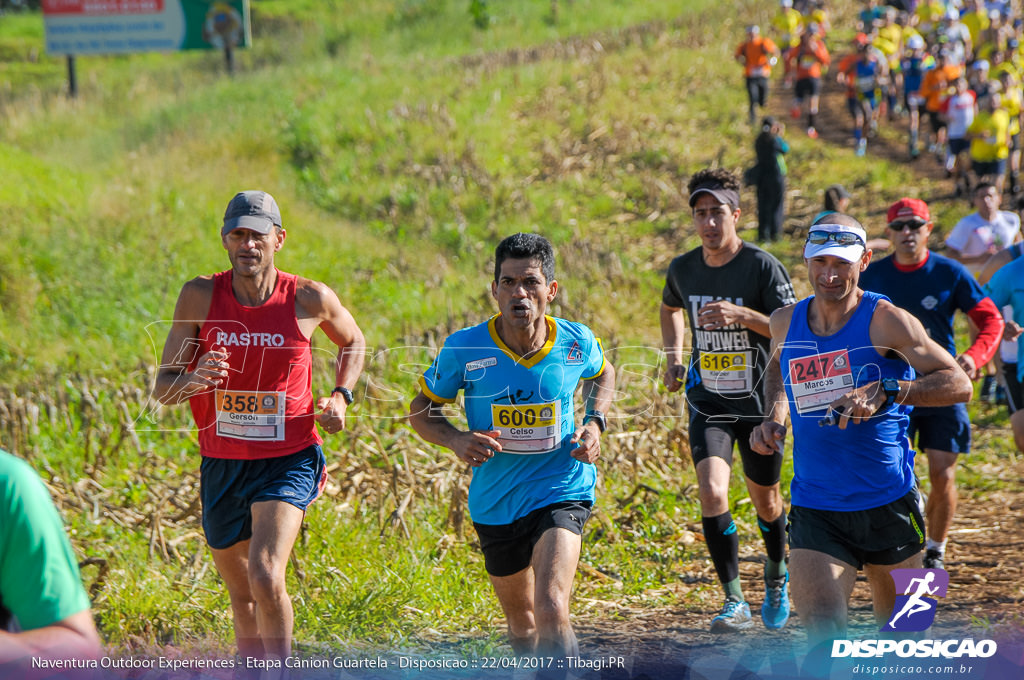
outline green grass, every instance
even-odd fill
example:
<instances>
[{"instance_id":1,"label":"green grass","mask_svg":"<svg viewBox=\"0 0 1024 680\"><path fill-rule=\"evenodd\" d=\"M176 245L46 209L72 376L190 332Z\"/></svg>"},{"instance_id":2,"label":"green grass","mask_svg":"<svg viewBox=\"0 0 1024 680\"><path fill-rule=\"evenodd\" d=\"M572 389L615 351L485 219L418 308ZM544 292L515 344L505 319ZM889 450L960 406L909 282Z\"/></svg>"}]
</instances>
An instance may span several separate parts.
<instances>
[{"instance_id":1,"label":"green grass","mask_svg":"<svg viewBox=\"0 0 1024 680\"><path fill-rule=\"evenodd\" d=\"M700 515L681 420L681 399L660 389L657 309L665 269L673 256L697 245L682 187L690 173L712 162L740 170L752 162L753 137L732 52L750 16L766 24L772 5L561 0L556 22L546 1L491 1L488 29L474 29L468 1L253 0L255 48L238 55L238 73L229 78L214 53L79 58L80 96L65 98L63 60L42 54L42 20L33 14L0 16L0 205L5 206L0 275L0 400L11 415L0 421L0 444L32 460L57 491L79 555L107 562L84 570L104 638L117 649L145 649L167 644L231 648L227 599L202 540L196 510L198 455L187 409L153 409L145 398L182 282L227 267L217 228L226 201L239 189L264 188L276 195L289 233L278 266L329 283L356 316L373 351L360 386L369 395L351 412L351 432L326 444L334 485L312 508L288 578L298 608L297 637L303 649L433 648L480 654L503 646L500 608L490 592L463 503L466 472L451 454L419 441L401 420L416 378L446 334L492 314L489 285L493 247L514 230L540 230L556 243L561 289L553 313L592 324L619 370L620 395L600 472L598 511L588 528L577 592L581 617L622 617L604 602L704 608L719 595L699 532ZM853 157L852 150L813 143L791 134L791 222L805 221L819 209L823 187L838 181L849 187L872 235L881 235L884 205L903 194L935 190L903 166ZM1014 458L1001 417L983 407L972 412L987 427L983 449L963 469L968 496L1012 481L986 472ZM760 545L755 518L739 479L729 491L743 545ZM770 247L793 271L798 291L808 292L796 242ZM329 345L318 337L317 389L330 389ZM947 230L966 208L940 203L932 206ZM744 191L742 226L753 227L753 195ZM390 516L412 492L403 525L391 526ZM677 603L680 583L694 593Z\"/></svg>"}]
</instances>

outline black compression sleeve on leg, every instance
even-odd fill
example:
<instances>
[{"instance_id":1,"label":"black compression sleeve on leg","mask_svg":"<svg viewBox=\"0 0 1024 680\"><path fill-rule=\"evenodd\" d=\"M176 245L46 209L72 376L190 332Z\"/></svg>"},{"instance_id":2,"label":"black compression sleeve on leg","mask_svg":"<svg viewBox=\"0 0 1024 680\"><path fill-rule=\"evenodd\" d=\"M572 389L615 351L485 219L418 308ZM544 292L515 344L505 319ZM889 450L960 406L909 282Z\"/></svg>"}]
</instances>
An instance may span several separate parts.
<instances>
[{"instance_id":1,"label":"black compression sleeve on leg","mask_svg":"<svg viewBox=\"0 0 1024 680\"><path fill-rule=\"evenodd\" d=\"M702 525L709 552L719 578L722 583L728 583L739 577L738 554L738 538L736 526L731 516L731 512L726 513L713 517L702 517Z\"/></svg>"},{"instance_id":2,"label":"black compression sleeve on leg","mask_svg":"<svg viewBox=\"0 0 1024 680\"><path fill-rule=\"evenodd\" d=\"M767 556L769 560L777 563L783 562L785 557L786 541L786 531L787 517L785 512L782 512L779 517L772 521L767 521L758 516L758 525L765 544Z\"/></svg>"}]
</instances>

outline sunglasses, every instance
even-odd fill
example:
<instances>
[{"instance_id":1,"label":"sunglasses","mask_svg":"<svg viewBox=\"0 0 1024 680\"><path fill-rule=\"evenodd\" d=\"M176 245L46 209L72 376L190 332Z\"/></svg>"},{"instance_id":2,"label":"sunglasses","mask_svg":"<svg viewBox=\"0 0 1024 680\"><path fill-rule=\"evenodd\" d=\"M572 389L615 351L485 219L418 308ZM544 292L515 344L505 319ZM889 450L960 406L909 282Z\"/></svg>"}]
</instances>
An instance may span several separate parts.
<instances>
[{"instance_id":1,"label":"sunglasses","mask_svg":"<svg viewBox=\"0 0 1024 680\"><path fill-rule=\"evenodd\" d=\"M904 221L900 222L893 222L888 225L888 228L895 231L901 231L905 228L909 228L910 230L915 231L921 228L927 224L927 222L921 221Z\"/></svg>"},{"instance_id":2,"label":"sunglasses","mask_svg":"<svg viewBox=\"0 0 1024 680\"><path fill-rule=\"evenodd\" d=\"M841 246L847 246L856 245L865 246L864 242L859 235L849 232L836 232L820 230L812 230L808 232L806 242L815 245L823 245L829 242L833 242Z\"/></svg>"}]
</instances>

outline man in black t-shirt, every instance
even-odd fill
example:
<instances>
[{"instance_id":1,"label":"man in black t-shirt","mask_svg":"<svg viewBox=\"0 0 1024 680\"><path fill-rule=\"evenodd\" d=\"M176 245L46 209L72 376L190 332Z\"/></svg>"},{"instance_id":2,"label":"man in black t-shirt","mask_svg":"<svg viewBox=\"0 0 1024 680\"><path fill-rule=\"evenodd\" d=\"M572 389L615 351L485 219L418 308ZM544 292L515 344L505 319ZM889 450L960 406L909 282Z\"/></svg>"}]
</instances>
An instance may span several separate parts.
<instances>
[{"instance_id":1,"label":"man in black t-shirt","mask_svg":"<svg viewBox=\"0 0 1024 680\"><path fill-rule=\"evenodd\" d=\"M788 575L785 562L786 516L779 486L782 455L762 456L750 451L749 435L764 417L762 377L766 366L770 336L768 317L774 310L797 301L787 272L775 257L738 237L736 227L739 216L739 180L725 169L706 169L693 176L688 185L695 226L703 245L671 261L666 279L661 310L661 328L668 363L664 378L668 391L677 391L685 384L689 416L689 441L699 487L703 529L710 554L725 593L726 602L711 623L711 632L728 632L749 628L753 622L740 585L737 530L729 510L728 493L734 442L739 447L748 491L755 507L768 558L765 567L766 594L761 614L767 628L782 628L789 616ZM684 313L689 325L692 349L687 367L683 355Z\"/></svg>"}]
</instances>

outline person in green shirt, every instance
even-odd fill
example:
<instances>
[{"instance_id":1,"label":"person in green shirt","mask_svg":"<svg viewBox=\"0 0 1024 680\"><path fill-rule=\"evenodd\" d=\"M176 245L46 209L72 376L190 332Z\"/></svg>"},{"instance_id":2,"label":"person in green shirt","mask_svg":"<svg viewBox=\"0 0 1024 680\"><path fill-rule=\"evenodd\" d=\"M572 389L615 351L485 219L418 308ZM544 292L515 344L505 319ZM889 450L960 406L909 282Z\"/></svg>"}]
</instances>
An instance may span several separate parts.
<instances>
[{"instance_id":1,"label":"person in green shirt","mask_svg":"<svg viewBox=\"0 0 1024 680\"><path fill-rule=\"evenodd\" d=\"M90 610L90 603L81 582L77 560L64 529L63 523L44 484L27 462L0 450L0 677L22 677L22 671L31 667L32 659L95 659L100 655L101 644Z\"/></svg>"}]
</instances>

